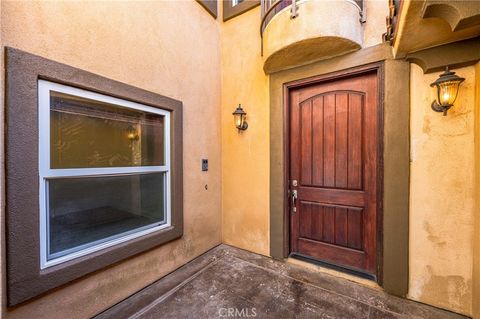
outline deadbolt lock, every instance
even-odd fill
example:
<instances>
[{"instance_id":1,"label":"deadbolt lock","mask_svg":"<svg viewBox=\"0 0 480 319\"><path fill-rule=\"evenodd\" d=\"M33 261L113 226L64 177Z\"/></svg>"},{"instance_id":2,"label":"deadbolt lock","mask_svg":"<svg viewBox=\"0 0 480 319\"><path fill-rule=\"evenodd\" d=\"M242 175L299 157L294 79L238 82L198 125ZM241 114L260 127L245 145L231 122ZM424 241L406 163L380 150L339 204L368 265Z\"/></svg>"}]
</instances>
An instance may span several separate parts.
<instances>
[{"instance_id":1,"label":"deadbolt lock","mask_svg":"<svg viewBox=\"0 0 480 319\"><path fill-rule=\"evenodd\" d=\"M297 187L298 185L298 181L296 180L292 180L292 186Z\"/></svg>"}]
</instances>

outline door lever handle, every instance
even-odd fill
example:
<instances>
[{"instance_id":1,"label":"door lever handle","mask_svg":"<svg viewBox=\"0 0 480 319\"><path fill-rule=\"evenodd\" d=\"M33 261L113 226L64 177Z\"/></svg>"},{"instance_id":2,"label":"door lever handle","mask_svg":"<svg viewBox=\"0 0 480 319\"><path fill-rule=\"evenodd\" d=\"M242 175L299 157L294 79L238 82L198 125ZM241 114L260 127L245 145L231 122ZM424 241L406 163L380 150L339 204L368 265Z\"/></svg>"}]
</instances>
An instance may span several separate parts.
<instances>
[{"instance_id":1,"label":"door lever handle","mask_svg":"<svg viewBox=\"0 0 480 319\"><path fill-rule=\"evenodd\" d=\"M296 190L292 190L291 200L292 212L296 213L295 212L297 211L296 204L298 196L298 191Z\"/></svg>"}]
</instances>

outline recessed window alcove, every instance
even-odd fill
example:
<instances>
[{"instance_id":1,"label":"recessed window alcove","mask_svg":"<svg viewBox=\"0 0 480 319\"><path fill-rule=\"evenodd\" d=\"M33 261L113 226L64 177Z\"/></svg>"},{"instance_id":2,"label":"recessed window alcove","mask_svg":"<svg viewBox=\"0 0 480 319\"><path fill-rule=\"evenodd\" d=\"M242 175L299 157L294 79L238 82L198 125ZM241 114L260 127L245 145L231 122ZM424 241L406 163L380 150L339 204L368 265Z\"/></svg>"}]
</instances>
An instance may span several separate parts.
<instances>
[{"instance_id":1,"label":"recessed window alcove","mask_svg":"<svg viewBox=\"0 0 480 319\"><path fill-rule=\"evenodd\" d=\"M11 48L6 49L6 132L6 180L8 305L13 306L95 271L182 236L183 230L182 123L182 102Z\"/></svg>"}]
</instances>

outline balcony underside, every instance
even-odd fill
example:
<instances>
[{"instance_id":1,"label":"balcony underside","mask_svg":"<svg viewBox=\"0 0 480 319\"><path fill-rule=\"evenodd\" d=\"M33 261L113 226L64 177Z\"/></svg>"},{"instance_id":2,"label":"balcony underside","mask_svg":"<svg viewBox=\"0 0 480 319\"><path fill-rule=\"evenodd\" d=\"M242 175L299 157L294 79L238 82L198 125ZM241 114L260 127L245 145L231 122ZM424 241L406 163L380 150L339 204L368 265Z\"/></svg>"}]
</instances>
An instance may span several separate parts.
<instances>
[{"instance_id":1,"label":"balcony underside","mask_svg":"<svg viewBox=\"0 0 480 319\"><path fill-rule=\"evenodd\" d=\"M297 3L298 11L298 16L292 20L290 9L292 7L287 7L275 15L268 23L263 33L264 63L264 69L267 74L286 69L345 54L360 49L363 41L363 28L360 21L359 8L353 1L322 1L308 0Z\"/></svg>"},{"instance_id":2,"label":"balcony underside","mask_svg":"<svg viewBox=\"0 0 480 319\"><path fill-rule=\"evenodd\" d=\"M302 40L285 47L270 55L264 63L264 69L266 73L272 73L280 70L307 64L320 60L326 59L355 51L361 48L359 44L351 40L339 37L329 36L325 36L311 39Z\"/></svg>"},{"instance_id":3,"label":"balcony underside","mask_svg":"<svg viewBox=\"0 0 480 319\"><path fill-rule=\"evenodd\" d=\"M397 33L393 42L394 51L396 56L400 57L406 54L446 44L477 37L480 35L480 7L477 1L452 1L430 0L423 0L421 1L403 1L400 8L398 19Z\"/></svg>"}]
</instances>

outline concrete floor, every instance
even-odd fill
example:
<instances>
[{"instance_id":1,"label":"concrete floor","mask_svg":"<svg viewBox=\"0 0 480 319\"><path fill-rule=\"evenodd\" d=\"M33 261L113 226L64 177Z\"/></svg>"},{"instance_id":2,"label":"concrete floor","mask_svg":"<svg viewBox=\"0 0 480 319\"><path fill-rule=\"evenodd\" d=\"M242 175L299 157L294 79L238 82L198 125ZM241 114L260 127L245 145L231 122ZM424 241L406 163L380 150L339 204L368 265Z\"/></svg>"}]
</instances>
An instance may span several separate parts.
<instances>
[{"instance_id":1,"label":"concrete floor","mask_svg":"<svg viewBox=\"0 0 480 319\"><path fill-rule=\"evenodd\" d=\"M115 318L139 318L143 319L178 318L312 318L346 319L359 318L371 319L420 318L437 319L466 317L422 304L391 296L380 291L353 282L284 262L274 260L225 245L220 245L165 277L97 316L96 319Z\"/></svg>"}]
</instances>

